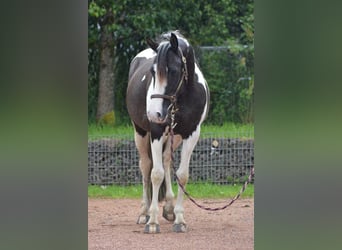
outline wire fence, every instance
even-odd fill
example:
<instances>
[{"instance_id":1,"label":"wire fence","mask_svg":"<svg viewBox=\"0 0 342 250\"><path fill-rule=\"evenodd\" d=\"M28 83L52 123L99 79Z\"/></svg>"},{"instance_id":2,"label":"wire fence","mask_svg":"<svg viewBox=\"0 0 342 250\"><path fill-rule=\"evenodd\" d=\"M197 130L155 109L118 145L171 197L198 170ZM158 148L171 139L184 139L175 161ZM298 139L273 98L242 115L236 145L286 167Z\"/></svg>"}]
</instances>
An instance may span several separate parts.
<instances>
[{"instance_id":1,"label":"wire fence","mask_svg":"<svg viewBox=\"0 0 342 250\"><path fill-rule=\"evenodd\" d=\"M202 182L208 182L218 184L243 183L247 178L251 168L254 164L254 140L253 131L240 131L236 133L202 133L191 157L189 168L189 182L193 183ZM103 185L117 184L122 185L138 184L142 183L142 177L138 166L139 158L132 134L113 137L90 137L88 140L88 184ZM181 145L175 152L175 168L179 167Z\"/></svg>"}]
</instances>

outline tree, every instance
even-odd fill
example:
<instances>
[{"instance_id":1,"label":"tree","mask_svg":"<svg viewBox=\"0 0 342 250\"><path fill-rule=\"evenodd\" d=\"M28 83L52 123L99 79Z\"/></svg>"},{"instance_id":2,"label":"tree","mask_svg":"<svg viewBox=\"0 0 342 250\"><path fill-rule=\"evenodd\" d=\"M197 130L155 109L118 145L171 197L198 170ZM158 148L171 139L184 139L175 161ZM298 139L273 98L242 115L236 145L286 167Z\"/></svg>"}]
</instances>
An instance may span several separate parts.
<instances>
[{"instance_id":1,"label":"tree","mask_svg":"<svg viewBox=\"0 0 342 250\"><path fill-rule=\"evenodd\" d=\"M89 31L89 46L88 53L89 57L88 72L88 112L90 120L99 119L105 114L113 110L112 102L120 123L129 123L124 99L126 91L128 70L131 59L140 51L146 47L146 38L152 38L166 31L179 29L195 47L204 45L215 46L224 46L233 45L236 51L229 51L229 56L220 55L222 58L208 56L203 53L197 53L203 63L201 69L207 72L206 77L210 87L214 91L211 105L214 109L208 120L216 124L217 117L228 111L230 115L223 117L224 121L237 119L239 110L231 104L231 100L240 101L252 92L246 91L244 86L236 87L235 83L240 78L252 73L254 55L253 51L245 51L242 45L253 45L253 0L220 0L214 1L208 0L188 1L168 0L162 1L140 0L94 0L89 2L89 17L88 21ZM100 105L105 106L104 111L100 113ZM238 91L245 91L241 96ZM221 95L223 89L226 95ZM201 52L197 47L196 52ZM248 46L253 50L253 46Z\"/></svg>"},{"instance_id":2,"label":"tree","mask_svg":"<svg viewBox=\"0 0 342 250\"><path fill-rule=\"evenodd\" d=\"M174 12L168 13L176 1L168 1L120 0L116 1L106 0L89 1L89 48L88 53L92 63L99 63L98 67L88 66L90 73L89 77L90 81L88 85L93 92L98 94L97 98L92 98L89 106L94 114L94 105L97 105L96 116L97 121L113 122L115 105L119 111L123 109L122 105L124 104L123 98L125 89L125 83L121 80L127 78L127 72L130 59L135 54L146 46L144 42L147 37L154 37L156 33L161 33L164 29L173 28L173 20L176 20L180 12ZM99 62L94 61L99 59Z\"/></svg>"},{"instance_id":3,"label":"tree","mask_svg":"<svg viewBox=\"0 0 342 250\"><path fill-rule=\"evenodd\" d=\"M98 122L102 120L108 123L114 123L114 70L114 65L113 61L114 57L114 38L109 25L113 23L113 16L110 10L106 10L106 13L102 20L99 22L101 27L100 34L100 61L99 84L98 104L97 109L97 114L96 116Z\"/></svg>"},{"instance_id":4,"label":"tree","mask_svg":"<svg viewBox=\"0 0 342 250\"><path fill-rule=\"evenodd\" d=\"M112 31L112 26L114 22L114 17L110 6L108 1L99 1L100 6L93 1L90 3L89 10L89 14L98 19L94 28L99 30L99 46L98 48L100 53L99 82L98 93L97 106L96 121L102 121L108 123L114 123L114 65L113 61L114 55L114 39Z\"/></svg>"}]
</instances>

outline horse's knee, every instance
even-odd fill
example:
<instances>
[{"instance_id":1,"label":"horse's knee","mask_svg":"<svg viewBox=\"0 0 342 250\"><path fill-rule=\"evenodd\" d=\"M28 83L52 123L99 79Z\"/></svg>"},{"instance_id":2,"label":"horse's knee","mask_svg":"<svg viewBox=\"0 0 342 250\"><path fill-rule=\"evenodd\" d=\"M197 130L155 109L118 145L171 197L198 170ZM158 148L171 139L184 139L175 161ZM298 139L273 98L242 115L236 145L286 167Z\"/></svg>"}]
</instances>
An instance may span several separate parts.
<instances>
[{"instance_id":1,"label":"horse's knee","mask_svg":"<svg viewBox=\"0 0 342 250\"><path fill-rule=\"evenodd\" d=\"M164 178L164 169L160 168L153 168L151 174L151 179L153 184L161 184Z\"/></svg>"},{"instance_id":2,"label":"horse's knee","mask_svg":"<svg viewBox=\"0 0 342 250\"><path fill-rule=\"evenodd\" d=\"M171 153L169 152L164 152L163 155L163 163L164 165L168 165L169 166L171 162Z\"/></svg>"},{"instance_id":3,"label":"horse's knee","mask_svg":"<svg viewBox=\"0 0 342 250\"><path fill-rule=\"evenodd\" d=\"M180 184L185 185L187 183L189 176L188 172L186 171L180 171L180 168L177 172L177 176L179 180Z\"/></svg>"},{"instance_id":4,"label":"horse's knee","mask_svg":"<svg viewBox=\"0 0 342 250\"><path fill-rule=\"evenodd\" d=\"M139 166L141 170L143 173L143 174L145 173L149 173L152 166L152 162L150 158L146 157L141 157L139 161Z\"/></svg>"}]
</instances>

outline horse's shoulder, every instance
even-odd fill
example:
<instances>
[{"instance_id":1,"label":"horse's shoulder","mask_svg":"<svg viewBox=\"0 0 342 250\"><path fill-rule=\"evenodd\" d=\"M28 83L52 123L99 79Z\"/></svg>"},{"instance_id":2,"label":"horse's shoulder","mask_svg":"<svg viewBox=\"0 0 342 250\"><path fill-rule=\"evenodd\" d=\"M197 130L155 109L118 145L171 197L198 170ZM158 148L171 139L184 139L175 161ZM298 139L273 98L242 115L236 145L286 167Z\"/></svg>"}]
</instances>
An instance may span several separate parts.
<instances>
[{"instance_id":1,"label":"horse's shoulder","mask_svg":"<svg viewBox=\"0 0 342 250\"><path fill-rule=\"evenodd\" d=\"M156 53L151 49L145 49L136 55L133 59L130 64L129 74L129 78L131 79L134 73L142 71L142 72L147 71L149 71L147 69L152 63L153 59L156 55Z\"/></svg>"}]
</instances>

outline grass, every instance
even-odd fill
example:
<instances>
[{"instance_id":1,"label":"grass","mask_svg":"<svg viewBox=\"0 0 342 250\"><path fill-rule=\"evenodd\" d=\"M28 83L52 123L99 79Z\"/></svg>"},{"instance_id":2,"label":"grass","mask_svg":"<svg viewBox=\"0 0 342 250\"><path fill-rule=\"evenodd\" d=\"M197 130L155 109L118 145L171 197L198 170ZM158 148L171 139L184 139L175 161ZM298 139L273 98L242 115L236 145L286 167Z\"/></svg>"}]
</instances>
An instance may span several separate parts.
<instances>
[{"instance_id":1,"label":"grass","mask_svg":"<svg viewBox=\"0 0 342 250\"><path fill-rule=\"evenodd\" d=\"M225 123L221 126L215 125L209 125L203 124L201 128L201 134L205 137L206 135L209 136L213 134L225 134L234 135L231 137L237 137L241 138L246 137L247 134L249 138L254 138L254 124L241 124L229 123ZM118 126L106 125L98 125L94 123L88 125L88 136L90 139L95 138L106 136L114 137L118 138L123 137L127 138L127 135L133 139L133 133L134 131L132 125L122 125Z\"/></svg>"},{"instance_id":2,"label":"grass","mask_svg":"<svg viewBox=\"0 0 342 250\"><path fill-rule=\"evenodd\" d=\"M107 136L116 137L131 135L133 140L133 136L134 130L132 126L126 125L115 126L109 125L98 125L94 123L88 125L88 137L90 138Z\"/></svg>"},{"instance_id":3,"label":"grass","mask_svg":"<svg viewBox=\"0 0 342 250\"><path fill-rule=\"evenodd\" d=\"M186 186L186 190L189 192L192 197L197 198L233 198L241 189L242 185L221 185L206 183L191 183ZM142 198L142 185L136 185L124 186L114 185L106 186L88 185L88 197L93 198L112 198L116 199L125 198ZM245 191L242 195L243 198L250 198L254 197L254 185L248 185ZM174 193L177 194L177 187L174 183L173 188Z\"/></svg>"},{"instance_id":4,"label":"grass","mask_svg":"<svg viewBox=\"0 0 342 250\"><path fill-rule=\"evenodd\" d=\"M115 185L105 186L89 185L88 188L88 197L95 198L140 198L142 195L142 185L135 185L123 186Z\"/></svg>"},{"instance_id":5,"label":"grass","mask_svg":"<svg viewBox=\"0 0 342 250\"><path fill-rule=\"evenodd\" d=\"M245 138L247 134L249 139L250 138L254 138L254 124L244 124L228 123L224 123L224 124L220 126L216 125L212 125L208 124L209 125L203 124L201 127L201 133L204 137L208 136L209 137L213 134L223 134L223 137L227 135L231 135L229 136L232 137Z\"/></svg>"}]
</instances>

